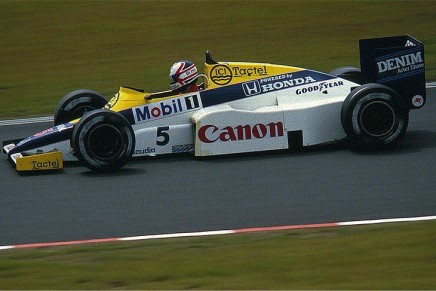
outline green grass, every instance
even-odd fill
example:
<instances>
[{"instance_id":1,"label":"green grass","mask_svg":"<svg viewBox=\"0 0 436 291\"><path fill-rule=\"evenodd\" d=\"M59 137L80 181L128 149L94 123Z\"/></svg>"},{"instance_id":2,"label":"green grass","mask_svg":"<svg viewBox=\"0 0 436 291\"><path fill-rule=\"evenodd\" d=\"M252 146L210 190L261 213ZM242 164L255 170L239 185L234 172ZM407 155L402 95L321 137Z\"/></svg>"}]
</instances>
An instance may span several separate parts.
<instances>
[{"instance_id":1,"label":"green grass","mask_svg":"<svg viewBox=\"0 0 436 291\"><path fill-rule=\"evenodd\" d=\"M436 80L436 2L432 1L42 1L15 1L1 0L0 5L0 119L52 114L58 100L68 92L80 88L94 89L109 97L117 91L120 85L139 87L152 91L168 88L167 77L170 65L179 59L190 59L202 67L205 50L212 50L217 60L270 62L311 68L328 72L337 67L347 65L359 66L358 40L364 38L410 34L423 41L426 47L426 76L428 80Z\"/></svg>"},{"instance_id":2,"label":"green grass","mask_svg":"<svg viewBox=\"0 0 436 291\"><path fill-rule=\"evenodd\" d=\"M436 221L429 222L331 228L327 229L288 231L200 238L189 238L89 245L26 250L10 250L0 252L0 289L110 289L114 288L133 289L355 289L436 289L436 283Z\"/></svg>"}]
</instances>

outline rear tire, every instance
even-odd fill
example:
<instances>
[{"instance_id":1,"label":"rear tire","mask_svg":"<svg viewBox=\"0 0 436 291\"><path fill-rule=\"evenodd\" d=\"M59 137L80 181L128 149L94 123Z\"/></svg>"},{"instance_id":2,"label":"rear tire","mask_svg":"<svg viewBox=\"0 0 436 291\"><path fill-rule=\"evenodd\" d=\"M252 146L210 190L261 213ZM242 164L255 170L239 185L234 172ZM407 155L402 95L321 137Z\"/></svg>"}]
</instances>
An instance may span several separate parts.
<instances>
[{"instance_id":1,"label":"rear tire","mask_svg":"<svg viewBox=\"0 0 436 291\"><path fill-rule=\"evenodd\" d=\"M101 109L107 104L107 100L99 93L91 90L83 89L79 89L81 90L76 90L69 93L62 98L57 105L54 115L54 125L58 125L64 123L66 123L81 117L87 112L97 109Z\"/></svg>"},{"instance_id":2,"label":"rear tire","mask_svg":"<svg viewBox=\"0 0 436 291\"><path fill-rule=\"evenodd\" d=\"M118 170L128 162L132 156L135 148L135 137L134 132L130 124L123 116L118 113L107 110L96 110L86 115L75 125L71 140L71 145L77 158L87 167L94 171L111 171Z\"/></svg>"},{"instance_id":3,"label":"rear tire","mask_svg":"<svg viewBox=\"0 0 436 291\"><path fill-rule=\"evenodd\" d=\"M373 149L382 148L393 145L399 141L403 136L407 129L409 119L408 110L400 96L393 90L385 86L378 84L366 84L356 88L348 95L343 104L341 114L341 120L344 129L351 142L354 149Z\"/></svg>"},{"instance_id":4,"label":"rear tire","mask_svg":"<svg viewBox=\"0 0 436 291\"><path fill-rule=\"evenodd\" d=\"M330 71L330 75L336 76L358 84L360 85L364 83L363 82L361 71L359 68L352 67L348 66L349 67L341 67L336 69L331 72Z\"/></svg>"}]
</instances>

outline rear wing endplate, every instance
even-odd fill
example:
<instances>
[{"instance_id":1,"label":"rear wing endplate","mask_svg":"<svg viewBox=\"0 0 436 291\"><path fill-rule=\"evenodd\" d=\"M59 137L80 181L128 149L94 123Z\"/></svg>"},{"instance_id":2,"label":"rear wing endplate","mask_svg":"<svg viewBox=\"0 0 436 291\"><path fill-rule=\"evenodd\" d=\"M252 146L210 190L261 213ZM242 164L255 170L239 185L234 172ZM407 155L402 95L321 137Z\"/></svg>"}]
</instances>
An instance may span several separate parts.
<instances>
[{"instance_id":1,"label":"rear wing endplate","mask_svg":"<svg viewBox=\"0 0 436 291\"><path fill-rule=\"evenodd\" d=\"M425 77L424 46L420 41L408 35L370 39L359 40L362 77L365 83L379 83L387 86L393 89L402 96L410 109L420 108L424 105L426 100Z\"/></svg>"}]
</instances>

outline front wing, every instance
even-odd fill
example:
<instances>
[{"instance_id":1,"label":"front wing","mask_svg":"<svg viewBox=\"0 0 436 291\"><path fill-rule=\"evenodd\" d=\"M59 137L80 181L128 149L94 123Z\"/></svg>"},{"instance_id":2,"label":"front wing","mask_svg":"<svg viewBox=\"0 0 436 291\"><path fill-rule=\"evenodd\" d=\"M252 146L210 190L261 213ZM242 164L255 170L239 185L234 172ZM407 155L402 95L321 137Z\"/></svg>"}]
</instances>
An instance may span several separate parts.
<instances>
[{"instance_id":1,"label":"front wing","mask_svg":"<svg viewBox=\"0 0 436 291\"><path fill-rule=\"evenodd\" d=\"M14 164L17 171L31 171L52 170L56 170L63 169L63 157L62 152L58 151L51 151L53 152L39 153L35 154L19 153L14 153L9 156L9 160ZM10 143L3 145L3 149L5 153L9 154L10 150L16 146L12 143Z\"/></svg>"}]
</instances>

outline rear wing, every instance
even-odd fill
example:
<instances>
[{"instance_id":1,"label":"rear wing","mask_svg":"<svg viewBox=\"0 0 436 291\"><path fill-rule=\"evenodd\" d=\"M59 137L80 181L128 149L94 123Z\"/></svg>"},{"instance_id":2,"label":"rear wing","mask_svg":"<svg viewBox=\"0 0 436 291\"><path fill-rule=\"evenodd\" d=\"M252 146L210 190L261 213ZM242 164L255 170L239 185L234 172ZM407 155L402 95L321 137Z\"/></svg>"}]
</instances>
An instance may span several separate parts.
<instances>
[{"instance_id":1,"label":"rear wing","mask_svg":"<svg viewBox=\"0 0 436 291\"><path fill-rule=\"evenodd\" d=\"M400 36L370 39L364 39L359 41L360 51L360 58L362 77L365 83L379 83L388 86L397 92L404 100L411 110L423 107L426 100L425 77L424 46L420 41L408 35L404 36Z\"/></svg>"}]
</instances>

